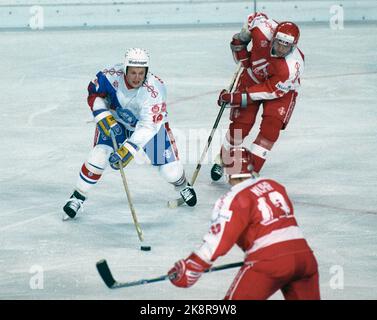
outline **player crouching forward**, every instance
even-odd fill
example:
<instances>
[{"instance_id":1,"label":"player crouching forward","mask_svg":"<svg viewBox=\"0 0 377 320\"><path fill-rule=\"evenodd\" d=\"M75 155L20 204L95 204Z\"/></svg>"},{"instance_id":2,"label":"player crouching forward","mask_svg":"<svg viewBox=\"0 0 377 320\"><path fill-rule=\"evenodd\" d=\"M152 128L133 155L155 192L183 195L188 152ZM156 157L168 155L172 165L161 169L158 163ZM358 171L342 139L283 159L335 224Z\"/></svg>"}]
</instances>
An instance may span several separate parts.
<instances>
[{"instance_id":1,"label":"player crouching forward","mask_svg":"<svg viewBox=\"0 0 377 320\"><path fill-rule=\"evenodd\" d=\"M236 243L245 253L244 263L224 298L228 300L263 300L268 298L277 291L281 290L285 299L320 299L318 270L316 260L312 251L303 236L297 224L292 204L283 186L271 179L256 178L252 177L252 153L243 147L230 148L230 154L233 159L233 163L225 166L225 172L232 187L230 191L219 199L215 205L209 231L204 237L202 245L186 259L178 261L169 272L173 284L179 287L191 287L206 269L210 268L213 262L219 257L225 255Z\"/></svg>"},{"instance_id":2,"label":"player crouching forward","mask_svg":"<svg viewBox=\"0 0 377 320\"><path fill-rule=\"evenodd\" d=\"M160 173L165 180L173 185L188 206L196 206L196 195L194 190L187 182L182 164L179 160L174 138L168 123L166 104L166 87L162 80L148 71L149 67L149 55L144 49L132 48L127 51L124 64L118 64L97 73L96 78L90 82L88 89L88 102L96 122L95 141L94 146L87 159L82 166L74 192L64 207L64 211L70 218L74 218L83 205L89 191L99 180L108 164L114 169L119 170L119 160L124 168L133 158L145 160L158 168ZM118 149L113 149L113 137L116 141Z\"/></svg>"}]
</instances>

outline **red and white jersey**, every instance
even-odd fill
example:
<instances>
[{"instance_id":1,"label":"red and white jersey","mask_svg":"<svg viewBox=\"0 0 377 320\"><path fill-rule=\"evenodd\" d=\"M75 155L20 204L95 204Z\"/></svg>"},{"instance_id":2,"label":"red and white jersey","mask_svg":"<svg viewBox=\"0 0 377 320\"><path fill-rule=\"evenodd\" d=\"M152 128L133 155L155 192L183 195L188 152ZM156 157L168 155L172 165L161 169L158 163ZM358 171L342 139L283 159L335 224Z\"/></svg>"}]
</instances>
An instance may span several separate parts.
<instances>
[{"instance_id":1,"label":"red and white jersey","mask_svg":"<svg viewBox=\"0 0 377 320\"><path fill-rule=\"evenodd\" d=\"M244 37L251 37L252 44L250 52L249 64L250 66L247 70L248 75L255 84L246 89L252 100L269 100L278 98L292 90L297 91L300 85L300 79L304 70L304 55L297 47L289 54L284 58L271 57L270 53L271 47L271 42L275 29L279 23L269 18L264 14L257 13L249 16L247 24L242 29L241 33L244 33Z\"/></svg>"},{"instance_id":2,"label":"red and white jersey","mask_svg":"<svg viewBox=\"0 0 377 320\"><path fill-rule=\"evenodd\" d=\"M208 263L212 263L220 256L225 255L236 243L245 253L245 261L255 261L271 259L275 257L300 252L311 251L296 221L292 204L283 186L271 179L256 179L250 178L232 187L228 193L218 199L214 207L209 232L204 236L202 245L195 252L199 257Z\"/></svg>"}]
</instances>

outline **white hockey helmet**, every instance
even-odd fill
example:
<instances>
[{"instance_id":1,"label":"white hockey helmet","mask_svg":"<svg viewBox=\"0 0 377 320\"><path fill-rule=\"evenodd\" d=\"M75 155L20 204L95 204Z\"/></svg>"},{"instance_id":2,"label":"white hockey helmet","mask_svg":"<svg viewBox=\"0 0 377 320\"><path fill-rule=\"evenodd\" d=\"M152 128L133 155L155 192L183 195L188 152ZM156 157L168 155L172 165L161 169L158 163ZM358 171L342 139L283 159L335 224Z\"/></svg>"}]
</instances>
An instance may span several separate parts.
<instances>
[{"instance_id":1,"label":"white hockey helmet","mask_svg":"<svg viewBox=\"0 0 377 320\"><path fill-rule=\"evenodd\" d=\"M140 48L131 48L127 50L125 57L125 69L128 67L144 67L148 68L149 66L149 56L148 52L144 49Z\"/></svg>"}]
</instances>

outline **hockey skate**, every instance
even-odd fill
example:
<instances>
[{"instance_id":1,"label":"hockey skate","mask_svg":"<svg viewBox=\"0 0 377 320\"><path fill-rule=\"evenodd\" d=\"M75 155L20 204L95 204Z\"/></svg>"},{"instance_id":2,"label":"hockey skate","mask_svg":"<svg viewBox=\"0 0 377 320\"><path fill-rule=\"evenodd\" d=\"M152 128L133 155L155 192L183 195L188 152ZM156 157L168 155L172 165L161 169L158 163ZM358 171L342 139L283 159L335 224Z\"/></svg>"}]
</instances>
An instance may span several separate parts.
<instances>
[{"instance_id":1,"label":"hockey skate","mask_svg":"<svg viewBox=\"0 0 377 320\"><path fill-rule=\"evenodd\" d=\"M180 194L182 198L187 205L191 207L195 206L197 202L197 199L195 191L193 187L189 184L187 184L187 186L180 191Z\"/></svg>"},{"instance_id":2,"label":"hockey skate","mask_svg":"<svg viewBox=\"0 0 377 320\"><path fill-rule=\"evenodd\" d=\"M69 218L73 219L77 214L78 212L83 210L83 202L85 201L85 197L75 190L74 192L63 208L65 214L63 214L63 221L68 220Z\"/></svg>"},{"instance_id":3,"label":"hockey skate","mask_svg":"<svg viewBox=\"0 0 377 320\"><path fill-rule=\"evenodd\" d=\"M223 165L220 154L218 154L215 159L215 162L211 169L211 178L213 181L217 181L223 176L224 172Z\"/></svg>"}]
</instances>

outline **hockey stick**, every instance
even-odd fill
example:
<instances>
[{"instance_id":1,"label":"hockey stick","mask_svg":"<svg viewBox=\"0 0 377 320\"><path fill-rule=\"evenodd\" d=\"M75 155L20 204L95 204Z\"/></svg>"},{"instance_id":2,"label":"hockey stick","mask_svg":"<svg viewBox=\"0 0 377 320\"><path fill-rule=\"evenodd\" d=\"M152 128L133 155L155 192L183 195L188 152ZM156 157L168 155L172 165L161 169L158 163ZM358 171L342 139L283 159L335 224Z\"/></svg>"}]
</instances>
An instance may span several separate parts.
<instances>
[{"instance_id":1,"label":"hockey stick","mask_svg":"<svg viewBox=\"0 0 377 320\"><path fill-rule=\"evenodd\" d=\"M107 287L111 289L115 289L134 286L157 282L175 278L176 274L174 272L171 276L167 275L163 275L158 277L147 279L142 279L134 281L126 282L119 282L115 280L105 259L104 259L97 262L96 265L98 271L102 279L105 283ZM218 271L233 268L240 267L244 264L243 260L242 262L238 262L234 263L226 264L210 268L203 272L206 273Z\"/></svg>"},{"instance_id":2,"label":"hockey stick","mask_svg":"<svg viewBox=\"0 0 377 320\"><path fill-rule=\"evenodd\" d=\"M221 119L227 103L222 103L221 107L216 119L209 137L208 138L207 143L203 151L200 159L193 174L191 181L191 186L193 186L197 178L202 165L204 159L210 146L215 132ZM243 69L241 62L237 67L236 71L233 76L233 77L229 86L229 93L236 87ZM182 205L185 201L181 198L169 201L168 202L168 208L175 208Z\"/></svg>"},{"instance_id":3,"label":"hockey stick","mask_svg":"<svg viewBox=\"0 0 377 320\"><path fill-rule=\"evenodd\" d=\"M129 206L132 216L135 227L140 241L144 241L143 233L139 223L138 222L133 204L127 182L125 174L123 168L122 162L120 159L118 163L121 175L124 188L126 193ZM118 146L114 134L111 130L110 132L114 150L114 153L118 148Z\"/></svg>"}]
</instances>

